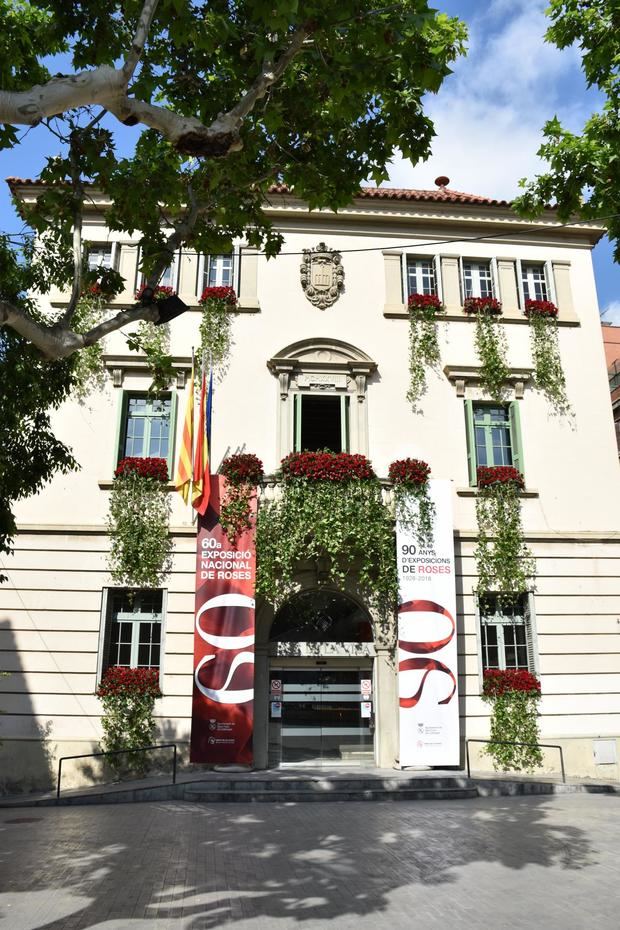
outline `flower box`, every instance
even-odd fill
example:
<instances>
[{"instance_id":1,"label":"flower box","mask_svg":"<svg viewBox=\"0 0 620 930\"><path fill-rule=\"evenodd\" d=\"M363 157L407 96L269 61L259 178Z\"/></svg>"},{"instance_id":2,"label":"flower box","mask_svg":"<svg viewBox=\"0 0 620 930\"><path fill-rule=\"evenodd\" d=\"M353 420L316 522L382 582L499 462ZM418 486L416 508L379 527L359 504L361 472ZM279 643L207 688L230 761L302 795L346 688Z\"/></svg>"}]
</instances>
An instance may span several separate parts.
<instances>
[{"instance_id":1,"label":"flower box","mask_svg":"<svg viewBox=\"0 0 620 930\"><path fill-rule=\"evenodd\" d=\"M231 484L241 484L258 485L264 476L263 463L256 455L247 453L243 453L230 456L224 459L219 471Z\"/></svg>"},{"instance_id":2,"label":"flower box","mask_svg":"<svg viewBox=\"0 0 620 930\"><path fill-rule=\"evenodd\" d=\"M558 314L558 309L556 305L550 301L526 299L525 302L525 315L529 317L536 316L546 318L556 318Z\"/></svg>"},{"instance_id":3,"label":"flower box","mask_svg":"<svg viewBox=\"0 0 620 930\"><path fill-rule=\"evenodd\" d=\"M411 458L404 459L395 461L390 464L388 474L389 480L395 485L422 485L427 482L430 474L430 466L423 461Z\"/></svg>"},{"instance_id":4,"label":"flower box","mask_svg":"<svg viewBox=\"0 0 620 930\"><path fill-rule=\"evenodd\" d=\"M237 307L237 297L234 289L229 286L207 286L203 291L199 303L204 304L208 301L220 301L225 304L231 309Z\"/></svg>"},{"instance_id":5,"label":"flower box","mask_svg":"<svg viewBox=\"0 0 620 930\"><path fill-rule=\"evenodd\" d=\"M322 452L298 452L292 453L282 460L281 467L282 478L285 482L301 478L313 481L346 482L356 480L372 480L376 477L371 464L365 456L357 454Z\"/></svg>"},{"instance_id":6,"label":"flower box","mask_svg":"<svg viewBox=\"0 0 620 930\"><path fill-rule=\"evenodd\" d=\"M514 466L478 466L477 471L477 484L479 488L484 488L499 484L515 484L522 490L525 486L523 475Z\"/></svg>"},{"instance_id":7,"label":"flower box","mask_svg":"<svg viewBox=\"0 0 620 930\"><path fill-rule=\"evenodd\" d=\"M163 482L168 482L168 469L166 460L164 458L152 457L125 457L119 463L115 471L115 478L124 477L131 475L136 475L142 478L153 478Z\"/></svg>"},{"instance_id":8,"label":"flower box","mask_svg":"<svg viewBox=\"0 0 620 930\"><path fill-rule=\"evenodd\" d=\"M483 682L483 695L490 697L497 697L512 692L540 693L541 689L540 681L530 671L522 669L489 669L484 671Z\"/></svg>"},{"instance_id":9,"label":"flower box","mask_svg":"<svg viewBox=\"0 0 620 930\"><path fill-rule=\"evenodd\" d=\"M500 315L502 311L502 306L500 301L495 298L489 297L469 297L464 300L463 308L465 313L473 315L477 314L496 315Z\"/></svg>"},{"instance_id":10,"label":"flower box","mask_svg":"<svg viewBox=\"0 0 620 930\"><path fill-rule=\"evenodd\" d=\"M154 698L162 697L159 682L159 668L133 668L121 666L115 666L107 669L96 693L97 697L118 696L124 696L128 697L142 695L147 695Z\"/></svg>"},{"instance_id":11,"label":"flower box","mask_svg":"<svg viewBox=\"0 0 620 930\"><path fill-rule=\"evenodd\" d=\"M153 289L153 301L161 301L171 297L176 296L176 292L174 288L167 286L158 286ZM145 290L149 287L144 283L136 293L135 296L136 301L142 301Z\"/></svg>"},{"instance_id":12,"label":"flower box","mask_svg":"<svg viewBox=\"0 0 620 930\"><path fill-rule=\"evenodd\" d=\"M430 295L414 293L408 297L408 309L431 310L437 312L443 312L445 308L439 297L436 295Z\"/></svg>"}]
</instances>

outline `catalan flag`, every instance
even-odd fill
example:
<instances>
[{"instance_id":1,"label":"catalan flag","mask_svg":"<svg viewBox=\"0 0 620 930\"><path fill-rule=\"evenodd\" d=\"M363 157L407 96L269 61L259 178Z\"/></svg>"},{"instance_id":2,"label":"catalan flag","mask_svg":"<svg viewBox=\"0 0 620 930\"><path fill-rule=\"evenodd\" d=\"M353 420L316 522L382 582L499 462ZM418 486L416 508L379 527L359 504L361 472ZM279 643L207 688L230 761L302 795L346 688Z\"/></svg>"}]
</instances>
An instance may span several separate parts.
<instances>
[{"instance_id":1,"label":"catalan flag","mask_svg":"<svg viewBox=\"0 0 620 930\"><path fill-rule=\"evenodd\" d=\"M201 382L201 389L198 422L197 427L194 459L193 476L192 505L200 515L204 515L208 507L210 492L210 475L209 452L207 433L207 403L210 408L210 396L207 402L206 376L203 370Z\"/></svg>"},{"instance_id":2,"label":"catalan flag","mask_svg":"<svg viewBox=\"0 0 620 930\"><path fill-rule=\"evenodd\" d=\"M195 374L193 361L184 423L182 440L175 479L175 487L183 497L184 503L188 503L192 478L192 460L194 425L194 404Z\"/></svg>"}]
</instances>

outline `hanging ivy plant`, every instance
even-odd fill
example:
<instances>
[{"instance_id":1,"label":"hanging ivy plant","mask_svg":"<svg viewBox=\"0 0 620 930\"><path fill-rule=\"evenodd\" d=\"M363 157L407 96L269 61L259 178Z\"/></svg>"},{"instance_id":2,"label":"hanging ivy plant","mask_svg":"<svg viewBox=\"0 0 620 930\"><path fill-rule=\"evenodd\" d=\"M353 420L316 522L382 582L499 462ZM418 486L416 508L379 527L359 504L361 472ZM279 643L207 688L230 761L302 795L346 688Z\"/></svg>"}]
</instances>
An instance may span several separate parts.
<instances>
[{"instance_id":1,"label":"hanging ivy plant","mask_svg":"<svg viewBox=\"0 0 620 930\"><path fill-rule=\"evenodd\" d=\"M203 292L200 301L202 312L199 330L200 336L200 352L199 357L205 358L217 372L223 373L227 365L231 344L231 313L236 309L238 304L236 295L233 287L206 287Z\"/></svg>"},{"instance_id":2,"label":"hanging ivy plant","mask_svg":"<svg viewBox=\"0 0 620 930\"><path fill-rule=\"evenodd\" d=\"M568 413L570 408L566 393L566 384L560 356L557 323L558 308L551 301L535 300L526 299L525 304L525 313L529 320L532 355L534 364L534 375L536 387L543 392L558 413Z\"/></svg>"},{"instance_id":3,"label":"hanging ivy plant","mask_svg":"<svg viewBox=\"0 0 620 930\"><path fill-rule=\"evenodd\" d=\"M535 575L535 563L531 552L525 543L522 525L519 491L524 488L524 478L518 470L510 466L481 467L477 468L478 492L476 503L476 512L478 527L478 542L475 550L478 578L477 592L480 598L497 591L498 602L509 603L531 586Z\"/></svg>"},{"instance_id":4,"label":"hanging ivy plant","mask_svg":"<svg viewBox=\"0 0 620 930\"><path fill-rule=\"evenodd\" d=\"M109 510L107 527L110 538L109 567L114 583L128 587L158 587L171 568L172 541L169 537L170 503L166 485L168 479L167 464L164 458L146 458L128 457L121 461L115 473L115 479L110 494Z\"/></svg>"},{"instance_id":5,"label":"hanging ivy plant","mask_svg":"<svg viewBox=\"0 0 620 930\"><path fill-rule=\"evenodd\" d=\"M507 360L508 348L505 334L500 322L501 304L497 299L489 297L481 298L470 297L464 300L464 311L468 314L476 316L475 344L476 352L481 363L480 376L481 387L492 399L498 402L502 400L509 371Z\"/></svg>"},{"instance_id":6,"label":"hanging ivy plant","mask_svg":"<svg viewBox=\"0 0 620 930\"><path fill-rule=\"evenodd\" d=\"M440 355L436 320L437 314L445 309L438 296L419 294L410 294L408 301L409 321L409 368L410 378L407 398L414 409L417 402L426 390L426 368L436 366L440 359Z\"/></svg>"},{"instance_id":7,"label":"hanging ivy plant","mask_svg":"<svg viewBox=\"0 0 620 930\"><path fill-rule=\"evenodd\" d=\"M428 481L430 474L430 468L427 463L417 459L407 458L391 463L388 474L389 479L393 486L393 491L396 517L411 528L419 547L424 548L433 547L433 528L435 517L435 507L429 495Z\"/></svg>"},{"instance_id":8,"label":"hanging ivy plant","mask_svg":"<svg viewBox=\"0 0 620 930\"><path fill-rule=\"evenodd\" d=\"M161 325L146 321L141 321L136 332L126 338L127 344L131 351L141 352L145 355L147 367L153 379L149 392L155 396L159 396L163 391L167 390L174 375L174 371L170 354L170 328L168 324ZM164 286L159 286L154 289L153 301L163 300L176 295L174 288ZM138 301L142 300L146 285L142 285L134 297Z\"/></svg>"},{"instance_id":9,"label":"hanging ivy plant","mask_svg":"<svg viewBox=\"0 0 620 930\"><path fill-rule=\"evenodd\" d=\"M229 541L234 545L237 539L245 529L250 529L252 525L250 504L252 495L256 493L256 487L262 481L264 474L262 462L256 455L244 453L232 455L223 460L219 473L227 479L224 495L220 508L220 522Z\"/></svg>"},{"instance_id":10,"label":"hanging ivy plant","mask_svg":"<svg viewBox=\"0 0 620 930\"><path fill-rule=\"evenodd\" d=\"M532 770L543 763L543 755L539 745L540 737L538 722L538 705L541 695L540 683L534 675L526 670L507 669L503 670L486 670L484 674L482 700L492 706L490 733L491 742L484 751L493 758L494 768L504 771L515 770ZM506 741L525 745L505 745Z\"/></svg>"},{"instance_id":11,"label":"hanging ivy plant","mask_svg":"<svg viewBox=\"0 0 620 930\"><path fill-rule=\"evenodd\" d=\"M257 593L277 605L295 590L295 574L301 561L315 560L321 563L321 582L344 587L347 578L354 570L361 591L373 606L385 615L394 608L397 590L394 532L390 515L382 500L381 486L368 460L362 455L325 452L302 452L288 455L281 463L281 495L272 501L260 504L257 528Z\"/></svg>"},{"instance_id":12,"label":"hanging ivy plant","mask_svg":"<svg viewBox=\"0 0 620 930\"><path fill-rule=\"evenodd\" d=\"M155 699L162 696L159 684L159 670L154 668L111 667L105 673L96 694L103 703L103 714L101 720L104 736L101 744L103 751L110 752L145 747L153 743L155 728L153 712ZM108 757L108 762L117 774L130 770L142 775L148 771L149 765L147 753L128 753Z\"/></svg>"}]
</instances>

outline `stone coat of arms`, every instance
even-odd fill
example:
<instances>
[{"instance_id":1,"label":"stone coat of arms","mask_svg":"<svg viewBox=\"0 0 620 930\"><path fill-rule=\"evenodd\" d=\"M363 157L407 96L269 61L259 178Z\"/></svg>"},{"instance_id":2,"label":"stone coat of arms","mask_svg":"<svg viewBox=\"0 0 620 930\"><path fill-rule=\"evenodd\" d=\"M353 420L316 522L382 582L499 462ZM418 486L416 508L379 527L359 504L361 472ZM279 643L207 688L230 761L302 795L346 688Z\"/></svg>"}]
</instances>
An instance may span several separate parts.
<instances>
[{"instance_id":1,"label":"stone coat of arms","mask_svg":"<svg viewBox=\"0 0 620 930\"><path fill-rule=\"evenodd\" d=\"M328 249L325 243L320 243L313 249L304 249L302 262L300 268L301 284L307 298L312 304L320 309L324 309L333 305L340 295L344 285L344 271L340 252Z\"/></svg>"}]
</instances>

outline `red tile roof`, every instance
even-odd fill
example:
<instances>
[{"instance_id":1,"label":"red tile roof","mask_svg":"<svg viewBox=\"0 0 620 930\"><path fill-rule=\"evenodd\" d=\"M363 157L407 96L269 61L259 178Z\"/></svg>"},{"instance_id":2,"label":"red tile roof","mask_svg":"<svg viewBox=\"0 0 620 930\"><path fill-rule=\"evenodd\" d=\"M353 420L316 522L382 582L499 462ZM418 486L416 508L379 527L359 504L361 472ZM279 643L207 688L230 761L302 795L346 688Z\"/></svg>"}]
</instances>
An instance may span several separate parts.
<instances>
[{"instance_id":1,"label":"red tile roof","mask_svg":"<svg viewBox=\"0 0 620 930\"><path fill-rule=\"evenodd\" d=\"M496 206L507 207L511 205L509 201L495 199L449 189L445 186L439 186L434 190L407 189L384 187L362 187L359 192L358 197L362 199L392 200L418 202L428 202ZM32 186L41 187L46 186L46 182L36 179L9 177L5 179L13 193L18 186ZM293 193L290 187L284 184L273 184L267 191L272 194L289 194Z\"/></svg>"}]
</instances>

